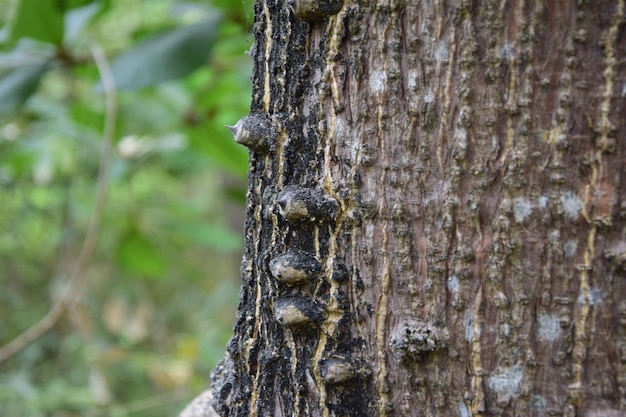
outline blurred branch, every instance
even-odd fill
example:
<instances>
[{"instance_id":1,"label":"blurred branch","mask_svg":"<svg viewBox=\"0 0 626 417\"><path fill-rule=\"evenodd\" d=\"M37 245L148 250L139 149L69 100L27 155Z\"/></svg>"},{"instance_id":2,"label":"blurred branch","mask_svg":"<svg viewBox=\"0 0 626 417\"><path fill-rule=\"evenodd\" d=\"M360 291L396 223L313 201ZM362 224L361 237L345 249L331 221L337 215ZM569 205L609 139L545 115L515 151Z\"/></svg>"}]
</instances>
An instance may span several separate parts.
<instances>
[{"instance_id":1,"label":"blurred branch","mask_svg":"<svg viewBox=\"0 0 626 417\"><path fill-rule=\"evenodd\" d=\"M170 405L176 403L185 401L186 402L193 398L193 394L186 390L176 391L170 394L161 394L129 403L121 406L114 406L110 408L110 415L114 417L121 416L127 416L127 415L156 408Z\"/></svg>"},{"instance_id":2,"label":"blurred branch","mask_svg":"<svg viewBox=\"0 0 626 417\"><path fill-rule=\"evenodd\" d=\"M89 47L101 78L106 102L106 110L103 134L103 140L100 152L98 175L94 209L90 221L84 241L73 269L65 292L55 303L46 315L38 322L26 330L13 340L0 348L0 363L13 356L51 329L69 309L76 300L85 278L85 272L94 252L106 203L107 192L107 175L118 110L115 82L106 55L99 45L94 44Z\"/></svg>"}]
</instances>

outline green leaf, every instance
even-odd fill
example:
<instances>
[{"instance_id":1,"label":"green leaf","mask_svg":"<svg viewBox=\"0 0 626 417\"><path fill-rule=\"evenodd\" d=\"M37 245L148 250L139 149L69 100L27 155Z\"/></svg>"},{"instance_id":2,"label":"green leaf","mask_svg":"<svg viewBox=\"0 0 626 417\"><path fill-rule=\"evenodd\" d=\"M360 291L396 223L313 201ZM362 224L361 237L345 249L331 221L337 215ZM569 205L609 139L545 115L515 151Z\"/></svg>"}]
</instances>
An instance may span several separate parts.
<instances>
[{"instance_id":1,"label":"green leaf","mask_svg":"<svg viewBox=\"0 0 626 417\"><path fill-rule=\"evenodd\" d=\"M65 39L70 40L77 39L81 34L83 29L92 19L95 16L102 10L102 3L95 1L73 9L66 12L64 21L65 27Z\"/></svg>"},{"instance_id":2,"label":"green leaf","mask_svg":"<svg viewBox=\"0 0 626 417\"><path fill-rule=\"evenodd\" d=\"M8 182L15 181L19 178L23 178L28 176L32 173L32 169L36 160L35 152L31 149L16 148L7 150L1 149L0 166L0 173L2 173L3 180Z\"/></svg>"},{"instance_id":3,"label":"green leaf","mask_svg":"<svg viewBox=\"0 0 626 417\"><path fill-rule=\"evenodd\" d=\"M17 68L0 79L0 114L9 112L22 106L26 101L36 90L42 77L48 68L48 62L28 65Z\"/></svg>"},{"instance_id":4,"label":"green leaf","mask_svg":"<svg viewBox=\"0 0 626 417\"><path fill-rule=\"evenodd\" d=\"M50 44L61 45L65 36L76 37L77 31L96 15L107 9L110 5L110 0L20 0L17 9L16 15L12 23L9 38L12 43L22 38L28 38Z\"/></svg>"},{"instance_id":5,"label":"green leaf","mask_svg":"<svg viewBox=\"0 0 626 417\"><path fill-rule=\"evenodd\" d=\"M235 186L225 186L224 189L224 194L229 200L237 203L243 206L246 204L246 197L247 191L244 185L239 187Z\"/></svg>"},{"instance_id":6,"label":"green leaf","mask_svg":"<svg viewBox=\"0 0 626 417\"><path fill-rule=\"evenodd\" d=\"M154 245L144 236L140 234L135 230L129 230L122 238L118 245L116 256L118 264L124 271L128 273L150 278L161 278L166 270L166 264L164 259Z\"/></svg>"},{"instance_id":7,"label":"green leaf","mask_svg":"<svg viewBox=\"0 0 626 417\"><path fill-rule=\"evenodd\" d=\"M204 64L213 45L218 21L217 14L201 23L182 27L154 36L138 44L118 57L112 64L112 69L117 87L121 89L134 89L157 84L164 81L182 78L189 74Z\"/></svg>"},{"instance_id":8,"label":"green leaf","mask_svg":"<svg viewBox=\"0 0 626 417\"><path fill-rule=\"evenodd\" d=\"M235 142L230 131L223 126L227 123L216 126L211 120L200 125L192 127L186 131L190 140L190 147L194 150L203 153L214 163L219 166L240 177L246 177L247 171L249 153L246 148Z\"/></svg>"},{"instance_id":9,"label":"green leaf","mask_svg":"<svg viewBox=\"0 0 626 417\"><path fill-rule=\"evenodd\" d=\"M63 39L64 29L64 22L63 9L60 2L51 0L21 0L18 5L15 19L11 28L11 41L16 41L21 38L29 38L43 42L60 45Z\"/></svg>"},{"instance_id":10,"label":"green leaf","mask_svg":"<svg viewBox=\"0 0 626 417\"><path fill-rule=\"evenodd\" d=\"M241 237L228 229L217 225L211 225L203 223L197 223L193 224L183 224L179 229L180 234L191 242L196 244L205 246L224 251L232 251L239 250L242 245Z\"/></svg>"},{"instance_id":11,"label":"green leaf","mask_svg":"<svg viewBox=\"0 0 626 417\"><path fill-rule=\"evenodd\" d=\"M104 1L92 0L65 0L61 2L65 10L73 9L74 8L78 8L89 5L93 3L107 3L110 1L108 0Z\"/></svg>"}]
</instances>

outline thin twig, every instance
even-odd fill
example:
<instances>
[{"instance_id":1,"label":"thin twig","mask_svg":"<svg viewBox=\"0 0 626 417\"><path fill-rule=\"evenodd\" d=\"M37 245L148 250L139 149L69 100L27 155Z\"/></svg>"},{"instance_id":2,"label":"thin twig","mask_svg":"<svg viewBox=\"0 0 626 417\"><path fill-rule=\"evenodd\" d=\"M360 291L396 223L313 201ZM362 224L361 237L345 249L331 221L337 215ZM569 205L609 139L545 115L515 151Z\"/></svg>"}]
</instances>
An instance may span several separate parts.
<instances>
[{"instance_id":1,"label":"thin twig","mask_svg":"<svg viewBox=\"0 0 626 417\"><path fill-rule=\"evenodd\" d=\"M106 106L103 139L100 152L98 175L94 209L90 221L84 241L73 269L65 292L55 303L49 311L43 318L0 349L0 363L13 356L51 329L69 309L75 301L85 278L85 272L94 252L106 203L107 191L107 175L117 115L117 99L115 83L106 55L99 45L93 44L89 48L101 78L105 96Z\"/></svg>"},{"instance_id":2,"label":"thin twig","mask_svg":"<svg viewBox=\"0 0 626 417\"><path fill-rule=\"evenodd\" d=\"M117 405L110 408L110 416L125 416L147 410L165 406L184 401L188 401L193 398L193 394L186 390L182 391L175 391L169 394L162 394L139 400L123 405Z\"/></svg>"}]
</instances>

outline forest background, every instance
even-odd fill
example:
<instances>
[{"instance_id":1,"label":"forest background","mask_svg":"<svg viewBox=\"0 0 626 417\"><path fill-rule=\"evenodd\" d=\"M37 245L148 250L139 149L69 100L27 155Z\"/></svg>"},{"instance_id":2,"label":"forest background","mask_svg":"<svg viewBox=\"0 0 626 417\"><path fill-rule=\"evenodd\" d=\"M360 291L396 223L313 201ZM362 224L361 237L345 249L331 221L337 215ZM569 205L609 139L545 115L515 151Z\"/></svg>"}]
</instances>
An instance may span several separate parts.
<instances>
[{"instance_id":1,"label":"forest background","mask_svg":"<svg viewBox=\"0 0 626 417\"><path fill-rule=\"evenodd\" d=\"M115 417L172 416L207 385L208 374L222 355L231 332L237 302L248 152L234 142L224 125L233 123L249 111L251 62L245 53L252 44L252 0L177 1L173 0L0 0L0 313L0 408L2 416L111 416ZM28 329L33 337L19 338Z\"/></svg>"}]
</instances>

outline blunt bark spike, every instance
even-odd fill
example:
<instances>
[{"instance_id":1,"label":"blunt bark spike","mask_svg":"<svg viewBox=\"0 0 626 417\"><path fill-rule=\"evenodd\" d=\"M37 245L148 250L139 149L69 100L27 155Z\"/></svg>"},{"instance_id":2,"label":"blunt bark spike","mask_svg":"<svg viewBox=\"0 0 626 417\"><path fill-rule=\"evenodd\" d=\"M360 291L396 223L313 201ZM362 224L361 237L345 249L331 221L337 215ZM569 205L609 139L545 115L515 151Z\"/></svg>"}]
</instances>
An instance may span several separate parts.
<instances>
[{"instance_id":1,"label":"blunt bark spike","mask_svg":"<svg viewBox=\"0 0 626 417\"><path fill-rule=\"evenodd\" d=\"M295 186L287 186L279 194L276 200L280 214L286 221L295 223L307 221L312 222L329 220L333 220L336 216L338 208L338 204L335 199L325 194L322 190L315 188L307 188Z\"/></svg>"},{"instance_id":2,"label":"blunt bark spike","mask_svg":"<svg viewBox=\"0 0 626 417\"><path fill-rule=\"evenodd\" d=\"M315 301L308 297L298 296L284 296L276 299L274 303L274 315L276 319L281 325L289 327L297 327L314 325L322 321L323 317L319 307Z\"/></svg>"},{"instance_id":3,"label":"blunt bark spike","mask_svg":"<svg viewBox=\"0 0 626 417\"><path fill-rule=\"evenodd\" d=\"M325 17L337 14L343 5L343 0L291 0L291 6L294 12L301 20L314 21L323 19Z\"/></svg>"},{"instance_id":4,"label":"blunt bark spike","mask_svg":"<svg viewBox=\"0 0 626 417\"><path fill-rule=\"evenodd\" d=\"M329 358L322 363L321 370L321 376L327 384L341 384L346 382L359 376L358 372L353 365L347 359Z\"/></svg>"},{"instance_id":5,"label":"blunt bark spike","mask_svg":"<svg viewBox=\"0 0 626 417\"><path fill-rule=\"evenodd\" d=\"M271 260L269 265L271 274L278 281L287 285L294 285L310 281L318 277L322 269L321 263L313 256L302 252L292 251L281 255Z\"/></svg>"}]
</instances>

